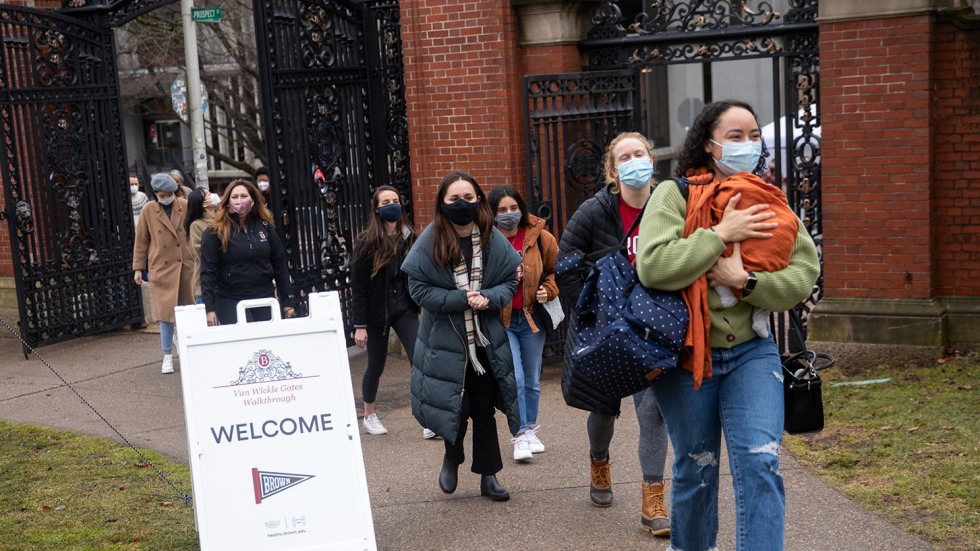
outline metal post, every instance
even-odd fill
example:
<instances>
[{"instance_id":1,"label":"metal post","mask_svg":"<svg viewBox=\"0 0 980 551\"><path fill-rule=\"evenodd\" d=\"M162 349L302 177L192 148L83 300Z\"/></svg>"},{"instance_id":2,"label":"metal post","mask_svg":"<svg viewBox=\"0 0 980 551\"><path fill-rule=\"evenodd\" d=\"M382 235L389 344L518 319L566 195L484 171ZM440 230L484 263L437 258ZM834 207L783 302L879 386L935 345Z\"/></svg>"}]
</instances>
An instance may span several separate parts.
<instances>
[{"instance_id":1,"label":"metal post","mask_svg":"<svg viewBox=\"0 0 980 551\"><path fill-rule=\"evenodd\" d=\"M208 188L207 158L205 137L204 118L202 108L202 103L196 31L196 25L192 19L193 0L181 0L181 8L184 36L185 58L187 81L188 102L187 106L191 130L193 164L195 185L199 187Z\"/></svg>"}]
</instances>

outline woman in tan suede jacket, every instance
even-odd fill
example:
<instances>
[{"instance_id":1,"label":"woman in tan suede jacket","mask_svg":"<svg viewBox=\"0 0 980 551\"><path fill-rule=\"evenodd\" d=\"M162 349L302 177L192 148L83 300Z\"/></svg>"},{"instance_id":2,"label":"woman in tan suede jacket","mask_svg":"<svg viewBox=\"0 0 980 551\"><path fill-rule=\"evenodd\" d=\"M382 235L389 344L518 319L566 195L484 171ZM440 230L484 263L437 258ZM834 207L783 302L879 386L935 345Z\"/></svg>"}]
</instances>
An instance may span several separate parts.
<instances>
[{"instance_id":1,"label":"woman in tan suede jacket","mask_svg":"<svg viewBox=\"0 0 980 551\"><path fill-rule=\"evenodd\" d=\"M488 201L494 213L497 227L523 259L518 269L518 290L512 302L501 310L503 322L506 327L514 363L521 420L521 428L513 439L515 462L531 462L534 453L544 452L545 448L537 433L539 426L537 420L540 398L540 379L543 350L546 336L542 324L543 316L547 316L538 305L556 298L558 291L553 272L558 253L558 245L552 234L545 229L545 220L529 214L524 200L514 187L508 185L496 187L490 194Z\"/></svg>"}]
</instances>

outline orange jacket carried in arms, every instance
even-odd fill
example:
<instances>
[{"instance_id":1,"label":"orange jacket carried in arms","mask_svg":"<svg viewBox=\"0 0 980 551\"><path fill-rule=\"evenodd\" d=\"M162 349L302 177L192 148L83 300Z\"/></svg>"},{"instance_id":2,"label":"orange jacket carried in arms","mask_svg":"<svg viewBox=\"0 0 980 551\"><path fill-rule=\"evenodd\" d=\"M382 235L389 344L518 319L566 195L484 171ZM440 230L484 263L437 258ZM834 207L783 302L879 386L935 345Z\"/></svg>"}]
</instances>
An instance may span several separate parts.
<instances>
[{"instance_id":1,"label":"orange jacket carried in arms","mask_svg":"<svg viewBox=\"0 0 980 551\"><path fill-rule=\"evenodd\" d=\"M773 272L788 266L799 229L799 219L788 206L786 197L780 188L767 183L753 173L741 172L720 181L715 180L713 174L702 169L688 174L689 190L684 234L686 238L699 228L710 228L720 222L731 197L739 193L743 194L735 208L742 210L756 204L765 203L776 216L766 222L778 222L778 227L770 232L774 237L767 239L749 239L740 243L743 266L746 271ZM702 378L711 376L710 345L709 335L710 325L710 314L708 306L708 287L706 277L702 276L691 285L683 290L682 295L688 307L691 319L684 345L683 366L694 373L696 388L700 386ZM723 256L731 256L733 249L733 243L728 243ZM735 293L740 293L740 289L733 289Z\"/></svg>"}]
</instances>

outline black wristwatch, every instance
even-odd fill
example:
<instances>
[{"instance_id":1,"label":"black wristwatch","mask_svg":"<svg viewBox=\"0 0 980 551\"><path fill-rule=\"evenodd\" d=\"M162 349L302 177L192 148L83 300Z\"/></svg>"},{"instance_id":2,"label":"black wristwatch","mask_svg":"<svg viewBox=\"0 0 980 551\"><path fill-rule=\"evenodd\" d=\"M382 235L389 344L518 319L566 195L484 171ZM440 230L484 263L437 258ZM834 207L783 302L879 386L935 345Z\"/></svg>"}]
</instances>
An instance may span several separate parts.
<instances>
[{"instance_id":1,"label":"black wristwatch","mask_svg":"<svg viewBox=\"0 0 980 551\"><path fill-rule=\"evenodd\" d=\"M746 280L741 290L741 296L744 298L750 295L754 290L757 283L757 278L755 272L748 272Z\"/></svg>"}]
</instances>

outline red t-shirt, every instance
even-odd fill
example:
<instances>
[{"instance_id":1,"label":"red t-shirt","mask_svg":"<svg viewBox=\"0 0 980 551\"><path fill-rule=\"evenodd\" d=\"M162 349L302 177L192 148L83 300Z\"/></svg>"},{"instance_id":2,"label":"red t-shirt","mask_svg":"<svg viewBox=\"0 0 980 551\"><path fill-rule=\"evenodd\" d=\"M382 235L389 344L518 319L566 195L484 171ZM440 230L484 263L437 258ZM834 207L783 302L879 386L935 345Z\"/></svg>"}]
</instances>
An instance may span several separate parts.
<instances>
[{"instance_id":1,"label":"red t-shirt","mask_svg":"<svg viewBox=\"0 0 980 551\"><path fill-rule=\"evenodd\" d=\"M642 211L642 208L634 208L621 199L619 200L619 211L623 226L624 235ZM631 235L629 235L626 241L628 259L631 264L635 266L635 261L637 249L639 226L638 224Z\"/></svg>"},{"instance_id":2,"label":"red t-shirt","mask_svg":"<svg viewBox=\"0 0 980 551\"><path fill-rule=\"evenodd\" d=\"M523 308L523 262L517 268L516 272L518 283L517 291L514 296L512 303L513 310L519 310ZM525 232L525 227L520 227L515 235L507 238L508 240L519 254L522 254L522 250L524 242Z\"/></svg>"}]
</instances>

